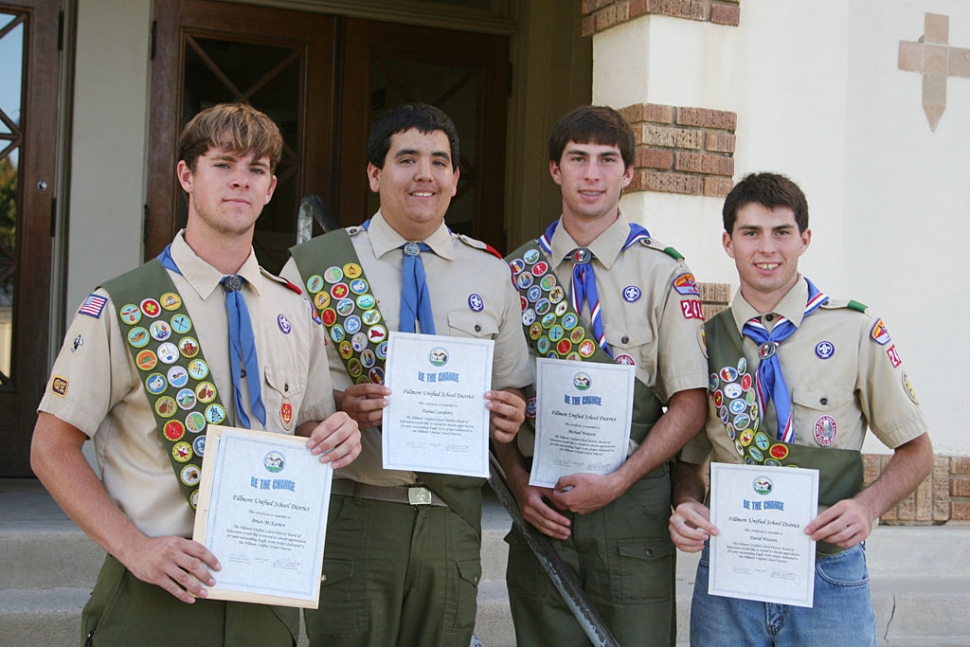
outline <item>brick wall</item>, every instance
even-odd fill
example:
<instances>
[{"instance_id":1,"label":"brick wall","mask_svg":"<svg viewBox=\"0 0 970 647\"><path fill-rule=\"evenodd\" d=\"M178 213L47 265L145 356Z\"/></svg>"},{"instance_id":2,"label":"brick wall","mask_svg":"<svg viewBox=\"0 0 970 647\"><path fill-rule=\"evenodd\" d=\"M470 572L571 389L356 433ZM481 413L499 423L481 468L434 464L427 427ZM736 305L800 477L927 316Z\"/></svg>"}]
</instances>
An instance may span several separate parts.
<instances>
[{"instance_id":1,"label":"brick wall","mask_svg":"<svg viewBox=\"0 0 970 647\"><path fill-rule=\"evenodd\" d=\"M582 36L589 36L644 15L653 14L738 27L740 20L740 0L582 0Z\"/></svg>"},{"instance_id":2,"label":"brick wall","mask_svg":"<svg viewBox=\"0 0 970 647\"><path fill-rule=\"evenodd\" d=\"M633 182L627 187L626 192L647 191L725 197L733 186L736 113L709 109L651 104L636 104L619 110L632 125L636 138L637 146Z\"/></svg>"}]
</instances>

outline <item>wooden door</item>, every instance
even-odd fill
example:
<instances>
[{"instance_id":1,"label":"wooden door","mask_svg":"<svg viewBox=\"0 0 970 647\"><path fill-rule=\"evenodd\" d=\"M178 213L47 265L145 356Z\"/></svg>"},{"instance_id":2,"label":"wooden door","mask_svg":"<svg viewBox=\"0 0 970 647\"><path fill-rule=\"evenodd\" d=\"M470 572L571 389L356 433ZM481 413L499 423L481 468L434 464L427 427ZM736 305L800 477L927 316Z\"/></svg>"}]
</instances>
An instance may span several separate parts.
<instances>
[{"instance_id":1,"label":"wooden door","mask_svg":"<svg viewBox=\"0 0 970 647\"><path fill-rule=\"evenodd\" d=\"M59 58L58 45L59 0L0 0L0 58L5 70L0 76L0 447L0 477L29 477L29 447L38 404L47 379L48 336L37 332L50 329L50 304L52 237L55 189L57 102Z\"/></svg>"}]
</instances>

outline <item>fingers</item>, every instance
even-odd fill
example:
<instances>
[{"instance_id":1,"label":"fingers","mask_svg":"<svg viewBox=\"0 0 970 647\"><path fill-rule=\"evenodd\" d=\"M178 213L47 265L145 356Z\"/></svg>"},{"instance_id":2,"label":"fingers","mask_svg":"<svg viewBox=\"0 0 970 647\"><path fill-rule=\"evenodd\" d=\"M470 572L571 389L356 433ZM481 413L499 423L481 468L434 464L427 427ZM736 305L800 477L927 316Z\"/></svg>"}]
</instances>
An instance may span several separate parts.
<instances>
[{"instance_id":1,"label":"fingers","mask_svg":"<svg viewBox=\"0 0 970 647\"><path fill-rule=\"evenodd\" d=\"M204 585L213 586L216 582L206 565L215 570L220 570L221 566L215 556L201 544L184 538L168 536L157 538L147 538L131 553L126 555L123 563L140 580L159 586L178 599L188 604L193 604L196 598L206 598L208 593Z\"/></svg>"},{"instance_id":2,"label":"fingers","mask_svg":"<svg viewBox=\"0 0 970 647\"><path fill-rule=\"evenodd\" d=\"M703 549L704 543L710 535L717 535L717 528L709 522L709 512L705 506L695 503L684 503L677 507L671 517L668 525L672 540L677 547L686 552L697 552Z\"/></svg>"},{"instance_id":3,"label":"fingers","mask_svg":"<svg viewBox=\"0 0 970 647\"><path fill-rule=\"evenodd\" d=\"M387 406L389 401L387 397L392 393L390 389L382 385L370 383L352 385L344 391L341 403L341 409L362 426L367 427L377 426L381 422L383 409Z\"/></svg>"},{"instance_id":4,"label":"fingers","mask_svg":"<svg viewBox=\"0 0 970 647\"><path fill-rule=\"evenodd\" d=\"M533 491L529 496L527 504L523 508L523 517L538 530L548 536L562 540L569 539L571 521L546 504L541 494L533 487Z\"/></svg>"},{"instance_id":5,"label":"fingers","mask_svg":"<svg viewBox=\"0 0 970 647\"><path fill-rule=\"evenodd\" d=\"M314 455L319 455L321 463L329 463L335 470L350 464L361 452L361 438L357 422L344 412L337 412L320 423L315 427L306 445Z\"/></svg>"},{"instance_id":6,"label":"fingers","mask_svg":"<svg viewBox=\"0 0 970 647\"><path fill-rule=\"evenodd\" d=\"M490 412L490 429L492 438L497 442L508 443L513 440L525 418L525 403L520 397L513 393L505 391L490 391L485 394L486 406Z\"/></svg>"}]
</instances>

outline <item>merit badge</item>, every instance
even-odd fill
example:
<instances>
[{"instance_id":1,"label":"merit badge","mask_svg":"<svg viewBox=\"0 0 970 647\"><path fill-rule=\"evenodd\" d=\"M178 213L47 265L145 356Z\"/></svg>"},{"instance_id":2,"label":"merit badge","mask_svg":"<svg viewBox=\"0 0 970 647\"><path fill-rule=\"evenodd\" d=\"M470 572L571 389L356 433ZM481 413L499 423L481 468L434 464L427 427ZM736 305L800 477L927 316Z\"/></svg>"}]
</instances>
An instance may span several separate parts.
<instances>
[{"instance_id":1,"label":"merit badge","mask_svg":"<svg viewBox=\"0 0 970 647\"><path fill-rule=\"evenodd\" d=\"M150 318L155 318L161 313L161 306L157 300L148 298L141 301L140 308L144 315Z\"/></svg>"},{"instance_id":2,"label":"merit badge","mask_svg":"<svg viewBox=\"0 0 970 647\"><path fill-rule=\"evenodd\" d=\"M353 356L354 350L351 342L344 340L338 344L338 352L342 359L346 360ZM357 334L363 334L362 332Z\"/></svg>"},{"instance_id":3,"label":"merit badge","mask_svg":"<svg viewBox=\"0 0 970 647\"><path fill-rule=\"evenodd\" d=\"M379 310L373 308L364 311L361 316L363 321L365 325L371 326L375 325L380 322L381 318L381 314Z\"/></svg>"},{"instance_id":4,"label":"merit badge","mask_svg":"<svg viewBox=\"0 0 970 647\"><path fill-rule=\"evenodd\" d=\"M324 280L329 283L336 283L340 282L344 275L342 269L336 266L332 266L326 270L323 275Z\"/></svg>"},{"instance_id":5,"label":"merit badge","mask_svg":"<svg viewBox=\"0 0 970 647\"><path fill-rule=\"evenodd\" d=\"M573 330L576 326L578 322L578 318L575 314L569 313L564 316L562 321L562 325L565 330L569 331Z\"/></svg>"},{"instance_id":6,"label":"merit badge","mask_svg":"<svg viewBox=\"0 0 970 647\"><path fill-rule=\"evenodd\" d=\"M180 463L188 462L193 457L193 451L191 446L188 442L180 441L173 446L172 451L172 455L175 460Z\"/></svg>"},{"instance_id":7,"label":"merit badge","mask_svg":"<svg viewBox=\"0 0 970 647\"><path fill-rule=\"evenodd\" d=\"M755 435L755 443L757 447L763 451L768 451L770 444L770 440L768 436L763 432L757 432Z\"/></svg>"},{"instance_id":8,"label":"merit badge","mask_svg":"<svg viewBox=\"0 0 970 647\"><path fill-rule=\"evenodd\" d=\"M529 328L529 335L532 340L538 339L541 335L542 331L542 327L540 323L532 323Z\"/></svg>"},{"instance_id":9,"label":"merit badge","mask_svg":"<svg viewBox=\"0 0 970 647\"><path fill-rule=\"evenodd\" d=\"M554 325L556 321L556 315L550 312L542 316L541 323L544 329L548 329Z\"/></svg>"},{"instance_id":10,"label":"merit badge","mask_svg":"<svg viewBox=\"0 0 970 647\"><path fill-rule=\"evenodd\" d=\"M729 409L732 413L737 414L743 413L747 407L746 402L742 399L735 399L730 402Z\"/></svg>"},{"instance_id":11,"label":"merit badge","mask_svg":"<svg viewBox=\"0 0 970 647\"><path fill-rule=\"evenodd\" d=\"M535 264L539 260L540 256L538 249L532 249L525 252L524 259L527 264Z\"/></svg>"},{"instance_id":12,"label":"merit badge","mask_svg":"<svg viewBox=\"0 0 970 647\"><path fill-rule=\"evenodd\" d=\"M379 384L383 384L384 380L384 370L379 367L375 367L368 372L368 376L373 383Z\"/></svg>"},{"instance_id":13,"label":"merit badge","mask_svg":"<svg viewBox=\"0 0 970 647\"><path fill-rule=\"evenodd\" d=\"M618 364L624 365L635 366L636 364L634 359L631 355L627 354L620 354L615 357L614 361Z\"/></svg>"},{"instance_id":14,"label":"merit badge","mask_svg":"<svg viewBox=\"0 0 970 647\"><path fill-rule=\"evenodd\" d=\"M374 296L369 294L364 294L359 296L356 300L357 307L365 311L370 310L374 308L376 304L376 300Z\"/></svg>"},{"instance_id":15,"label":"merit badge","mask_svg":"<svg viewBox=\"0 0 970 647\"><path fill-rule=\"evenodd\" d=\"M773 458L780 461L785 459L788 456L789 450L787 446L779 443L774 445L770 447L769 453Z\"/></svg>"},{"instance_id":16,"label":"merit badge","mask_svg":"<svg viewBox=\"0 0 970 647\"><path fill-rule=\"evenodd\" d=\"M535 321L536 315L535 311L530 308L523 311L522 316L522 324L525 326L531 326Z\"/></svg>"},{"instance_id":17,"label":"merit badge","mask_svg":"<svg viewBox=\"0 0 970 647\"><path fill-rule=\"evenodd\" d=\"M329 305L331 301L331 298L328 292L321 291L314 295L313 300L314 305L317 309L322 310L326 309Z\"/></svg>"},{"instance_id":18,"label":"merit badge","mask_svg":"<svg viewBox=\"0 0 970 647\"><path fill-rule=\"evenodd\" d=\"M727 424L730 416L727 406L722 406L718 412L720 418L723 423Z\"/></svg>"},{"instance_id":19,"label":"merit badge","mask_svg":"<svg viewBox=\"0 0 970 647\"><path fill-rule=\"evenodd\" d=\"M176 394L176 401L180 409L188 411L195 407L196 401L196 397L194 391L189 388L183 388Z\"/></svg>"},{"instance_id":20,"label":"merit badge","mask_svg":"<svg viewBox=\"0 0 970 647\"><path fill-rule=\"evenodd\" d=\"M127 337L128 343L135 348L143 348L149 343L150 337L148 331L143 327L137 326L128 331Z\"/></svg>"},{"instance_id":21,"label":"merit badge","mask_svg":"<svg viewBox=\"0 0 970 647\"><path fill-rule=\"evenodd\" d=\"M534 285L529 288L526 295L527 301L532 303L536 303L542 296L542 291L540 287Z\"/></svg>"},{"instance_id":22,"label":"merit badge","mask_svg":"<svg viewBox=\"0 0 970 647\"><path fill-rule=\"evenodd\" d=\"M157 352L159 361L166 364L174 364L177 360L179 356L179 352L177 346L170 342L165 342L158 347Z\"/></svg>"},{"instance_id":23,"label":"merit badge","mask_svg":"<svg viewBox=\"0 0 970 647\"><path fill-rule=\"evenodd\" d=\"M741 378L741 383L742 390L747 391L750 389L752 381L750 374L745 373Z\"/></svg>"},{"instance_id":24,"label":"merit badge","mask_svg":"<svg viewBox=\"0 0 970 647\"><path fill-rule=\"evenodd\" d=\"M536 396L531 396L526 399L526 417L531 420L535 420L536 416Z\"/></svg>"},{"instance_id":25,"label":"merit badge","mask_svg":"<svg viewBox=\"0 0 970 647\"><path fill-rule=\"evenodd\" d=\"M158 341L166 341L172 334L172 328L165 320L159 320L152 323L149 329L152 338Z\"/></svg>"},{"instance_id":26,"label":"merit badge","mask_svg":"<svg viewBox=\"0 0 970 647\"><path fill-rule=\"evenodd\" d=\"M336 311L332 308L326 308L321 314L321 318L323 323L327 326L332 326L336 322L337 316Z\"/></svg>"},{"instance_id":27,"label":"merit badge","mask_svg":"<svg viewBox=\"0 0 970 647\"><path fill-rule=\"evenodd\" d=\"M632 303L638 300L641 296L641 291L638 287L631 285L624 288L623 293L623 298L627 303Z\"/></svg>"},{"instance_id":28,"label":"merit badge","mask_svg":"<svg viewBox=\"0 0 970 647\"><path fill-rule=\"evenodd\" d=\"M380 359L386 359L387 355L388 342L384 341L377 345L376 355Z\"/></svg>"},{"instance_id":29,"label":"merit badge","mask_svg":"<svg viewBox=\"0 0 970 647\"><path fill-rule=\"evenodd\" d=\"M561 325L556 324L551 327L548 334L551 342L557 342L564 338L565 332Z\"/></svg>"},{"instance_id":30,"label":"merit badge","mask_svg":"<svg viewBox=\"0 0 970 647\"><path fill-rule=\"evenodd\" d=\"M147 391L153 395L158 395L164 392L167 388L168 384L164 376L159 373L151 373L146 379L145 383Z\"/></svg>"},{"instance_id":31,"label":"merit badge","mask_svg":"<svg viewBox=\"0 0 970 647\"><path fill-rule=\"evenodd\" d=\"M910 381L905 371L902 374L902 381L904 389L909 397L913 402L913 403L918 405L919 403L915 390Z\"/></svg>"},{"instance_id":32,"label":"merit badge","mask_svg":"<svg viewBox=\"0 0 970 647\"><path fill-rule=\"evenodd\" d=\"M550 310L552 306L551 302L547 299L543 298L537 301L535 305L536 314L540 316L547 314Z\"/></svg>"},{"instance_id":33,"label":"merit badge","mask_svg":"<svg viewBox=\"0 0 970 647\"><path fill-rule=\"evenodd\" d=\"M198 412L190 412L185 419L185 426L190 433L197 434L201 432L205 428L206 422L204 416ZM197 452L200 456L203 452Z\"/></svg>"},{"instance_id":34,"label":"merit badge","mask_svg":"<svg viewBox=\"0 0 970 647\"><path fill-rule=\"evenodd\" d=\"M361 319L358 315L353 315L344 320L344 328L347 333L352 335L356 333L361 330L362 324Z\"/></svg>"},{"instance_id":35,"label":"merit badge","mask_svg":"<svg viewBox=\"0 0 970 647\"><path fill-rule=\"evenodd\" d=\"M745 373L747 368L747 360L742 357L739 361L737 367L739 374Z\"/></svg>"},{"instance_id":36,"label":"merit badge","mask_svg":"<svg viewBox=\"0 0 970 647\"><path fill-rule=\"evenodd\" d=\"M882 319L879 319L873 326L871 330L870 335L873 340L881 345L887 344L892 339Z\"/></svg>"},{"instance_id":37,"label":"merit badge","mask_svg":"<svg viewBox=\"0 0 970 647\"><path fill-rule=\"evenodd\" d=\"M323 288L324 282L323 278L319 275L313 275L308 278L306 285L307 289L310 294L316 294L320 292Z\"/></svg>"},{"instance_id":38,"label":"merit badge","mask_svg":"<svg viewBox=\"0 0 970 647\"><path fill-rule=\"evenodd\" d=\"M564 299L565 293L565 289L561 286L557 285L549 291L549 299L553 304L557 304Z\"/></svg>"},{"instance_id":39,"label":"merit badge","mask_svg":"<svg viewBox=\"0 0 970 647\"><path fill-rule=\"evenodd\" d=\"M753 438L751 430L747 430L750 423L750 418L747 414L741 413L736 416L733 422L735 429L739 431L746 430L742 436L742 443L746 446L750 443L752 438Z\"/></svg>"},{"instance_id":40,"label":"merit badge","mask_svg":"<svg viewBox=\"0 0 970 647\"><path fill-rule=\"evenodd\" d=\"M50 388L51 392L60 397L65 397L68 390L69 382L67 379L59 376L53 376Z\"/></svg>"},{"instance_id":41,"label":"merit badge","mask_svg":"<svg viewBox=\"0 0 970 647\"><path fill-rule=\"evenodd\" d=\"M704 320L702 305L700 301L695 299L690 299L680 301L683 317L690 319L699 319Z\"/></svg>"},{"instance_id":42,"label":"merit badge","mask_svg":"<svg viewBox=\"0 0 970 647\"><path fill-rule=\"evenodd\" d=\"M162 295L159 300L162 307L168 311L174 311L179 309L182 304L182 300L178 294L171 292L169 292Z\"/></svg>"},{"instance_id":43,"label":"merit badge","mask_svg":"<svg viewBox=\"0 0 970 647\"><path fill-rule=\"evenodd\" d=\"M384 341L388 335L387 329L381 325L369 327L367 335L368 339L371 343L378 344Z\"/></svg>"},{"instance_id":44,"label":"merit badge","mask_svg":"<svg viewBox=\"0 0 970 647\"><path fill-rule=\"evenodd\" d=\"M584 358L588 358L592 356L595 352L596 346L594 342L590 339L586 339L580 343L579 348L579 354Z\"/></svg>"},{"instance_id":45,"label":"merit badge","mask_svg":"<svg viewBox=\"0 0 970 647\"><path fill-rule=\"evenodd\" d=\"M532 271L534 277L539 277L547 273L549 268L547 263L543 261L539 261L533 266Z\"/></svg>"},{"instance_id":46,"label":"merit badge","mask_svg":"<svg viewBox=\"0 0 970 647\"><path fill-rule=\"evenodd\" d=\"M195 389L195 394L199 402L204 404L208 404L215 400L216 394L216 390L214 384L207 381L205 381L198 384Z\"/></svg>"},{"instance_id":47,"label":"merit badge","mask_svg":"<svg viewBox=\"0 0 970 647\"><path fill-rule=\"evenodd\" d=\"M356 279L362 275L362 269L359 264L353 263L349 263L345 265L344 264L343 269L344 275L348 278L352 279Z\"/></svg>"},{"instance_id":48,"label":"merit badge","mask_svg":"<svg viewBox=\"0 0 970 647\"><path fill-rule=\"evenodd\" d=\"M536 346L539 354L545 355L549 351L550 347L550 340L546 337L540 337L537 341Z\"/></svg>"},{"instance_id":49,"label":"merit badge","mask_svg":"<svg viewBox=\"0 0 970 647\"><path fill-rule=\"evenodd\" d=\"M567 339L560 339L557 344L556 348L556 352L561 356L565 356L570 352L572 347L572 343Z\"/></svg>"},{"instance_id":50,"label":"merit badge","mask_svg":"<svg viewBox=\"0 0 970 647\"><path fill-rule=\"evenodd\" d=\"M361 352L360 359L361 363L365 369L370 369L376 365L376 357L375 352L369 349L366 349Z\"/></svg>"},{"instance_id":51,"label":"merit badge","mask_svg":"<svg viewBox=\"0 0 970 647\"><path fill-rule=\"evenodd\" d=\"M173 331L181 335L187 334L192 329L192 323L190 318L184 314L175 314L171 320L171 326Z\"/></svg>"},{"instance_id":52,"label":"merit badge","mask_svg":"<svg viewBox=\"0 0 970 647\"><path fill-rule=\"evenodd\" d=\"M82 304L78 312L98 319L107 301L106 297L95 294L90 294Z\"/></svg>"},{"instance_id":53,"label":"merit badge","mask_svg":"<svg viewBox=\"0 0 970 647\"><path fill-rule=\"evenodd\" d=\"M742 445L746 447L752 443L754 435L750 430L746 430L740 436L739 440ZM735 422L735 427L738 427L737 422ZM738 430L741 431L740 427Z\"/></svg>"},{"instance_id":54,"label":"merit badge","mask_svg":"<svg viewBox=\"0 0 970 647\"><path fill-rule=\"evenodd\" d=\"M334 343L339 343L344 340L345 336L345 330L341 325L337 324L331 328L330 332L330 336Z\"/></svg>"},{"instance_id":55,"label":"merit badge","mask_svg":"<svg viewBox=\"0 0 970 647\"><path fill-rule=\"evenodd\" d=\"M171 396L162 396L156 400L154 408L158 416L162 418L168 418L174 415L177 409L176 401Z\"/></svg>"},{"instance_id":56,"label":"merit badge","mask_svg":"<svg viewBox=\"0 0 970 647\"><path fill-rule=\"evenodd\" d=\"M557 304L554 311L557 317L561 317L566 314L568 307L568 302L563 301Z\"/></svg>"},{"instance_id":57,"label":"merit badge","mask_svg":"<svg viewBox=\"0 0 970 647\"><path fill-rule=\"evenodd\" d=\"M180 480L187 486L193 486L198 484L201 478L201 473L197 466L193 465L187 465L180 471Z\"/></svg>"},{"instance_id":58,"label":"merit badge","mask_svg":"<svg viewBox=\"0 0 970 647\"><path fill-rule=\"evenodd\" d=\"M826 415L822 415L816 421L814 427L814 436L817 443L823 446L830 446L833 442L837 433L837 422L832 416Z\"/></svg>"},{"instance_id":59,"label":"merit badge","mask_svg":"<svg viewBox=\"0 0 970 647\"><path fill-rule=\"evenodd\" d=\"M577 327L571 331L569 338L573 344L580 344L585 337L586 331L581 327Z\"/></svg>"},{"instance_id":60,"label":"merit badge","mask_svg":"<svg viewBox=\"0 0 970 647\"><path fill-rule=\"evenodd\" d=\"M207 406L204 411L204 415L207 422L211 424L221 424L226 419L227 415L225 410L221 405L214 403Z\"/></svg>"},{"instance_id":61,"label":"merit badge","mask_svg":"<svg viewBox=\"0 0 970 647\"><path fill-rule=\"evenodd\" d=\"M206 439L206 435L200 435L196 437L192 443L193 450L198 457L203 457L205 452Z\"/></svg>"},{"instance_id":62,"label":"merit badge","mask_svg":"<svg viewBox=\"0 0 970 647\"><path fill-rule=\"evenodd\" d=\"M79 334L74 340L72 346L72 352L75 352L84 343L81 335Z\"/></svg>"},{"instance_id":63,"label":"merit badge","mask_svg":"<svg viewBox=\"0 0 970 647\"><path fill-rule=\"evenodd\" d=\"M733 367L729 366L721 369L720 373L720 377L723 381L728 382L732 382L736 380L738 376L738 371Z\"/></svg>"},{"instance_id":64,"label":"merit badge","mask_svg":"<svg viewBox=\"0 0 970 647\"><path fill-rule=\"evenodd\" d=\"M735 443L735 448L737 452L740 456L744 456L744 449L740 442L741 441L736 440Z\"/></svg>"},{"instance_id":65,"label":"merit badge","mask_svg":"<svg viewBox=\"0 0 970 647\"><path fill-rule=\"evenodd\" d=\"M347 363L347 370L351 377L356 378L363 374L363 368L358 358L352 358Z\"/></svg>"},{"instance_id":66,"label":"merit badge","mask_svg":"<svg viewBox=\"0 0 970 647\"><path fill-rule=\"evenodd\" d=\"M896 368L900 366L902 362L897 350L894 345L887 349L887 354L894 368Z\"/></svg>"},{"instance_id":67,"label":"merit badge","mask_svg":"<svg viewBox=\"0 0 970 647\"><path fill-rule=\"evenodd\" d=\"M154 369L157 364L158 359L154 352L150 350L142 350L136 357L136 364L141 371L149 371Z\"/></svg>"},{"instance_id":68,"label":"merit badge","mask_svg":"<svg viewBox=\"0 0 970 647\"><path fill-rule=\"evenodd\" d=\"M709 390L712 392L716 391L719 384L719 379L717 373L711 373L709 377Z\"/></svg>"},{"instance_id":69,"label":"merit badge","mask_svg":"<svg viewBox=\"0 0 970 647\"><path fill-rule=\"evenodd\" d=\"M699 291L694 276L690 273L686 273L680 275L674 279L672 285L679 295L690 295L699 296Z\"/></svg>"},{"instance_id":70,"label":"merit badge","mask_svg":"<svg viewBox=\"0 0 970 647\"><path fill-rule=\"evenodd\" d=\"M199 351L198 341L191 337L184 337L179 341L178 346L179 350L183 357L190 359L195 357Z\"/></svg>"},{"instance_id":71,"label":"merit badge","mask_svg":"<svg viewBox=\"0 0 970 647\"><path fill-rule=\"evenodd\" d=\"M557 277L553 274L547 274L541 278L539 285L541 289L547 292L551 291L556 287L557 283Z\"/></svg>"},{"instance_id":72,"label":"merit badge","mask_svg":"<svg viewBox=\"0 0 970 647\"><path fill-rule=\"evenodd\" d=\"M471 310L476 313L481 312L484 308L484 303L481 297L477 294L472 293L468 298L468 305Z\"/></svg>"},{"instance_id":73,"label":"merit badge","mask_svg":"<svg viewBox=\"0 0 970 647\"><path fill-rule=\"evenodd\" d=\"M834 344L828 341L822 341L817 344L815 348L815 354L821 359L828 359L834 355L835 349Z\"/></svg>"},{"instance_id":74,"label":"merit badge","mask_svg":"<svg viewBox=\"0 0 970 647\"><path fill-rule=\"evenodd\" d=\"M750 458L757 463L763 462L763 454L758 448L754 447L749 447L748 451Z\"/></svg>"},{"instance_id":75,"label":"merit badge","mask_svg":"<svg viewBox=\"0 0 970 647\"><path fill-rule=\"evenodd\" d=\"M354 311L355 307L355 303L352 299L348 298L343 298L338 301L336 308L336 312L340 315L345 317Z\"/></svg>"},{"instance_id":76,"label":"merit badge","mask_svg":"<svg viewBox=\"0 0 970 647\"><path fill-rule=\"evenodd\" d=\"M514 276L516 275L525 269L525 262L521 259L515 259L508 264Z\"/></svg>"},{"instance_id":77,"label":"merit badge","mask_svg":"<svg viewBox=\"0 0 970 647\"><path fill-rule=\"evenodd\" d=\"M330 291L331 296L336 299L341 299L346 298L349 293L349 287L344 283L338 283L332 287Z\"/></svg>"},{"instance_id":78,"label":"merit badge","mask_svg":"<svg viewBox=\"0 0 970 647\"><path fill-rule=\"evenodd\" d=\"M183 388L188 382L188 375L185 368L175 365L170 368L167 372L168 381L174 388Z\"/></svg>"},{"instance_id":79,"label":"merit badge","mask_svg":"<svg viewBox=\"0 0 970 647\"><path fill-rule=\"evenodd\" d=\"M368 289L368 285L366 281L362 279L355 279L350 282L350 291L356 295L361 295L365 293Z\"/></svg>"},{"instance_id":80,"label":"merit badge","mask_svg":"<svg viewBox=\"0 0 970 647\"><path fill-rule=\"evenodd\" d=\"M285 334L290 334L292 328L290 323L288 319L284 314L280 313L277 318L278 328Z\"/></svg>"},{"instance_id":81,"label":"merit badge","mask_svg":"<svg viewBox=\"0 0 970 647\"><path fill-rule=\"evenodd\" d=\"M367 333L362 332L357 332L351 337L350 344L353 350L358 353L363 351L368 345Z\"/></svg>"},{"instance_id":82,"label":"merit badge","mask_svg":"<svg viewBox=\"0 0 970 647\"><path fill-rule=\"evenodd\" d=\"M206 362L201 359L194 359L189 363L188 368L189 375L194 379L198 381L202 380L209 375L209 368Z\"/></svg>"},{"instance_id":83,"label":"merit badge","mask_svg":"<svg viewBox=\"0 0 970 647\"><path fill-rule=\"evenodd\" d=\"M526 289L533 285L533 276L529 271L524 271L516 276L516 283L519 289Z\"/></svg>"},{"instance_id":84,"label":"merit badge","mask_svg":"<svg viewBox=\"0 0 970 647\"><path fill-rule=\"evenodd\" d=\"M131 304L127 304L121 308L119 312L121 320L128 325L133 325L139 322L142 317L141 311L137 305Z\"/></svg>"},{"instance_id":85,"label":"merit badge","mask_svg":"<svg viewBox=\"0 0 970 647\"><path fill-rule=\"evenodd\" d=\"M289 398L284 398L280 408L280 417L282 424L285 429L289 430L293 419L293 408Z\"/></svg>"},{"instance_id":86,"label":"merit badge","mask_svg":"<svg viewBox=\"0 0 970 647\"><path fill-rule=\"evenodd\" d=\"M173 420L166 423L163 428L163 432L166 438L173 442L180 440L184 436L185 430L184 426L179 420Z\"/></svg>"},{"instance_id":87,"label":"merit badge","mask_svg":"<svg viewBox=\"0 0 970 647\"><path fill-rule=\"evenodd\" d=\"M715 405L719 410L723 404L724 397L722 390L715 390L712 395L713 401Z\"/></svg>"},{"instance_id":88,"label":"merit badge","mask_svg":"<svg viewBox=\"0 0 970 647\"><path fill-rule=\"evenodd\" d=\"M724 385L723 391L726 396L730 399L735 399L739 397L742 393L742 389L740 385L732 382Z\"/></svg>"}]
</instances>

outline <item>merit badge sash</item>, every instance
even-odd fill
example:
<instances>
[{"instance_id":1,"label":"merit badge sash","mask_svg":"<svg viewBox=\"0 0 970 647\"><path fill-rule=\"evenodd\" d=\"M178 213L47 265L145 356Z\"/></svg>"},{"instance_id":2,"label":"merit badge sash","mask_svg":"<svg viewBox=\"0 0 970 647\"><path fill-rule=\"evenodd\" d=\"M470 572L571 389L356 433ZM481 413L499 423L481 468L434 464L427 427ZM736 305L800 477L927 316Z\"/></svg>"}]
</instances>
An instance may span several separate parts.
<instances>
[{"instance_id":1,"label":"merit badge sash","mask_svg":"<svg viewBox=\"0 0 970 647\"><path fill-rule=\"evenodd\" d=\"M347 370L356 383L372 383L383 384L387 351L388 329L382 324L383 318L347 230L339 229L315 239L318 243L296 246L290 250L305 281L307 292L314 306L314 315L324 326ZM314 268L320 265L319 259L325 259L326 269L319 273Z\"/></svg>"},{"instance_id":2,"label":"merit badge sash","mask_svg":"<svg viewBox=\"0 0 970 647\"><path fill-rule=\"evenodd\" d=\"M507 256L514 284L519 292L522 312L522 323L528 342L539 357L609 363L615 362L597 343L588 324L572 305L564 287L553 270L548 258L536 241L530 241ZM635 382L633 420L631 427L631 439L641 444L649 431L662 414L662 404L649 387L638 378Z\"/></svg>"},{"instance_id":3,"label":"merit badge sash","mask_svg":"<svg viewBox=\"0 0 970 647\"><path fill-rule=\"evenodd\" d=\"M222 424L227 418L226 408L222 405L194 329L194 325L170 276L157 259L104 284L116 306L120 327L152 408L159 433L182 491L192 509L196 509L203 456L205 449L205 429L208 424Z\"/></svg>"},{"instance_id":4,"label":"merit badge sash","mask_svg":"<svg viewBox=\"0 0 970 647\"><path fill-rule=\"evenodd\" d=\"M360 227L332 231L290 249L313 305L315 315L325 327L339 354L349 375L358 383L384 383L388 330L382 323L383 318L350 237L360 231ZM473 527L480 530L482 505L481 490L484 479L433 473L418 473L419 481L437 494L457 513Z\"/></svg>"},{"instance_id":5,"label":"merit badge sash","mask_svg":"<svg viewBox=\"0 0 970 647\"><path fill-rule=\"evenodd\" d=\"M797 467L820 470L819 503L828 506L858 493L863 487L863 465L861 451L807 446L777 440L763 425L763 412L759 408L753 373L758 368L749 366L743 351L742 336L737 329L731 310L726 309L705 323L705 330L710 374L709 393L722 423L738 454L746 464Z\"/></svg>"}]
</instances>

